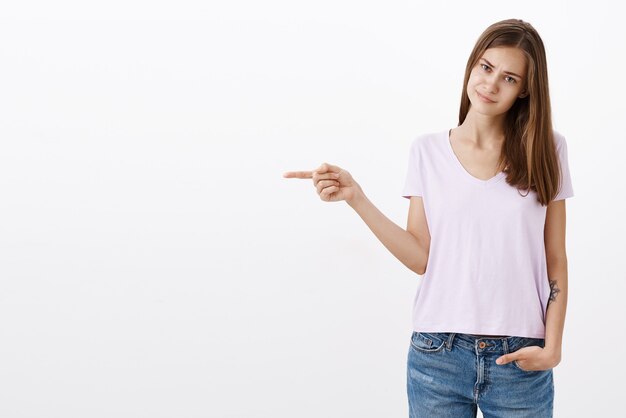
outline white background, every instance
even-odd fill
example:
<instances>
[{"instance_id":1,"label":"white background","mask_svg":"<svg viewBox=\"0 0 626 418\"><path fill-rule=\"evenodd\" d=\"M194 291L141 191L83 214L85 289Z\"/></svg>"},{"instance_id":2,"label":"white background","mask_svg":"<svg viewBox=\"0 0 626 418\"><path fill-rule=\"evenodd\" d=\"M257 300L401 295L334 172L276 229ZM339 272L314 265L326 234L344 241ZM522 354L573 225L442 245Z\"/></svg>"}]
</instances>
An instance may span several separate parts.
<instances>
[{"instance_id":1,"label":"white background","mask_svg":"<svg viewBox=\"0 0 626 418\"><path fill-rule=\"evenodd\" d=\"M569 262L569 298L561 364L555 368L555 417L616 416L623 412L625 259L624 142L626 28L610 3L539 2L277 1L181 2L123 1L2 2L0 20L0 416L4 418L162 417L277 418L407 417L406 362L411 331L411 306L420 278L393 257L347 204L321 202L310 180L283 179L284 171L314 169L326 161L349 170L375 205L397 224L405 227L409 201L401 197L410 143L416 135L457 126L464 68L475 41L488 25L504 18L522 18L535 26L546 44L555 129L566 136L575 197L567 200L567 246Z\"/></svg>"}]
</instances>

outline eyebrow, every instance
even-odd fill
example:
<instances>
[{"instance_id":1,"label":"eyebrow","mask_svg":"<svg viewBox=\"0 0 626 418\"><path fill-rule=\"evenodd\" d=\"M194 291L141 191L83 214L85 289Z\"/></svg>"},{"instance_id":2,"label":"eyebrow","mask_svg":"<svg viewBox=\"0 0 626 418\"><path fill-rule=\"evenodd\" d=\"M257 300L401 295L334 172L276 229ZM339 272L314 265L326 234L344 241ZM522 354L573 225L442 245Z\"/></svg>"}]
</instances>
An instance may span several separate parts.
<instances>
[{"instance_id":1,"label":"eyebrow","mask_svg":"<svg viewBox=\"0 0 626 418\"><path fill-rule=\"evenodd\" d=\"M522 78L521 76L517 74L512 72L504 71L505 74L512 75L517 77L521 79ZM490 66L494 67L495 69L495 66L489 62L489 61L484 58L480 58L483 60Z\"/></svg>"}]
</instances>

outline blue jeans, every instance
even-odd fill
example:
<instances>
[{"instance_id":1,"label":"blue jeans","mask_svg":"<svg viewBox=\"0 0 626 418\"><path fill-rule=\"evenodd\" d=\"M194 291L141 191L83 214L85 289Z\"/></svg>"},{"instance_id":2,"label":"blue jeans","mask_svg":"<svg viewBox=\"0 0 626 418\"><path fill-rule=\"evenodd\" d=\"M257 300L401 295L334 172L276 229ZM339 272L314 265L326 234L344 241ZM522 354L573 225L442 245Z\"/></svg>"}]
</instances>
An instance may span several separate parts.
<instances>
[{"instance_id":1,"label":"blue jeans","mask_svg":"<svg viewBox=\"0 0 626 418\"><path fill-rule=\"evenodd\" d=\"M489 338L458 333L438 333L414 331L411 336L407 365L407 388L410 418L457 418L476 417L478 406L485 418L519 418L523 417L542 418L552 417L554 393L553 370L527 371L523 369L514 361L501 366L494 362L501 355L514 352L524 347L536 345L544 348L545 339L518 337L495 337Z\"/></svg>"}]
</instances>

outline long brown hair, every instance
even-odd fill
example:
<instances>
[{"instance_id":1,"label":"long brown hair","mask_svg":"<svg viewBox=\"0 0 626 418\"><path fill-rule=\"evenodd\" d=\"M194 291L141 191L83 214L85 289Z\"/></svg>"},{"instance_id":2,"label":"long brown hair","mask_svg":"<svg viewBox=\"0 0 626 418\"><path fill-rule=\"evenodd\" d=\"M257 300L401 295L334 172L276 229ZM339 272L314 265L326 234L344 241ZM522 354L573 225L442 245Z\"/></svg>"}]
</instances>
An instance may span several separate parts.
<instances>
[{"instance_id":1,"label":"long brown hair","mask_svg":"<svg viewBox=\"0 0 626 418\"><path fill-rule=\"evenodd\" d=\"M547 205L557 194L560 188L560 166L553 133L546 58L544 46L540 36L530 23L517 19L507 19L492 24L480 35L468 60L465 72L459 116L459 126L465 120L471 104L466 90L471 71L483 54L486 49L496 47L517 47L526 55L527 69L526 80L524 84L527 97L518 98L507 112L504 130L505 140L500 158L500 166L505 166L506 180L508 184L526 192L532 190L536 192L538 202L542 205Z\"/></svg>"}]
</instances>

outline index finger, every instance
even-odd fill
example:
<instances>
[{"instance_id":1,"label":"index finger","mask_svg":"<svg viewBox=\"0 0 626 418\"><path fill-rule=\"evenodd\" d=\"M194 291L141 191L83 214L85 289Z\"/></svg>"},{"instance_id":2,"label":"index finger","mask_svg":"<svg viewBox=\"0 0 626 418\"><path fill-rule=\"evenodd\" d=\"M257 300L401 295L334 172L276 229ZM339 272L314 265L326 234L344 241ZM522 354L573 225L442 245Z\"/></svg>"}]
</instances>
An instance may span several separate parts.
<instances>
[{"instance_id":1,"label":"index finger","mask_svg":"<svg viewBox=\"0 0 626 418\"><path fill-rule=\"evenodd\" d=\"M287 172L283 173L283 177L286 178L298 178L303 179L312 178L313 174L313 171L290 171L292 172Z\"/></svg>"}]
</instances>

